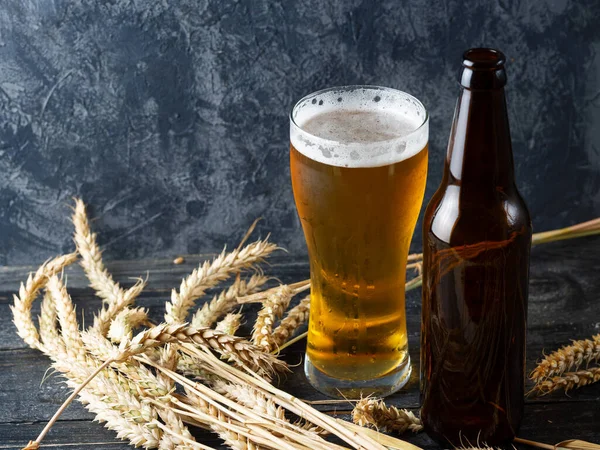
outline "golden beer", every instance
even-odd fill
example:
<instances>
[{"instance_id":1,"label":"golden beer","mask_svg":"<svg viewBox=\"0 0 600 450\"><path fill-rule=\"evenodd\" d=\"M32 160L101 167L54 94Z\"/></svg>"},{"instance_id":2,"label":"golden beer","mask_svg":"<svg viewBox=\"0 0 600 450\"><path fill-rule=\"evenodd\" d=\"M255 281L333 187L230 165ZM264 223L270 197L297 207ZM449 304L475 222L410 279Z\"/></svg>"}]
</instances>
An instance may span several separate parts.
<instances>
[{"instance_id":1,"label":"golden beer","mask_svg":"<svg viewBox=\"0 0 600 450\"><path fill-rule=\"evenodd\" d=\"M309 253L311 274L311 306L305 370L312 384L329 395L388 394L398 389L407 381L410 370L407 341L404 288L407 254L423 198L427 172L427 114L421 103L407 94L387 88L357 86L331 89L313 94L299 102L292 113L290 162L293 190Z\"/></svg>"}]
</instances>

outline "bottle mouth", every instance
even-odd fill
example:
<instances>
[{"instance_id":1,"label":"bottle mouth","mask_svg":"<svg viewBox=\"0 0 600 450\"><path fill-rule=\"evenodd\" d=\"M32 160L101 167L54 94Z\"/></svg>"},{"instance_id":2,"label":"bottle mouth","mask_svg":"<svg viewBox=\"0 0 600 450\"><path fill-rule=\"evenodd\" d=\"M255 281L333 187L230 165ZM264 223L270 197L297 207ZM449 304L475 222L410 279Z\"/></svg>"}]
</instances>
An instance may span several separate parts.
<instances>
[{"instance_id":1,"label":"bottle mouth","mask_svg":"<svg viewBox=\"0 0 600 450\"><path fill-rule=\"evenodd\" d=\"M501 51L490 48L473 48L464 52L463 57L463 66L473 70L495 70L503 68L506 61L505 55Z\"/></svg>"}]
</instances>

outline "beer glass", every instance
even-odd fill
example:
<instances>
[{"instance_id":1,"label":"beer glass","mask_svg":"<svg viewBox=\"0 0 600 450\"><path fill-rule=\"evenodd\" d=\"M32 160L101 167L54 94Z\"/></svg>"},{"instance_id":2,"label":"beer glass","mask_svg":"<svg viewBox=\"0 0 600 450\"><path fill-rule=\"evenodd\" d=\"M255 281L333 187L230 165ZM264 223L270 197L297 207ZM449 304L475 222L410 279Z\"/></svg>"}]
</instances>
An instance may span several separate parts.
<instances>
[{"instance_id":1,"label":"beer glass","mask_svg":"<svg viewBox=\"0 0 600 450\"><path fill-rule=\"evenodd\" d=\"M311 301L305 372L311 384L327 396L356 398L360 395L387 395L401 388L408 380L411 370L408 352L405 311L405 287L406 263L411 239L423 199L427 173L428 115L423 105L411 95L390 88L371 86L344 86L318 91L303 98L292 108L290 128L291 142L290 158L293 193L308 248L311 277Z\"/></svg>"}]
</instances>

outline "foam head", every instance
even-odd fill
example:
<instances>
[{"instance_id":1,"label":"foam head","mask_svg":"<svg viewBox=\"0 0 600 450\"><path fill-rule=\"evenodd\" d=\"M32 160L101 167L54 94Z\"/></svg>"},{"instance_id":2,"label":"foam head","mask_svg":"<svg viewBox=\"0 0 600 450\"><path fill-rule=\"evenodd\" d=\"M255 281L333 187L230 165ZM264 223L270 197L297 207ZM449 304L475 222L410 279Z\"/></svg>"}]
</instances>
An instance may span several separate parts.
<instances>
[{"instance_id":1,"label":"foam head","mask_svg":"<svg viewBox=\"0 0 600 450\"><path fill-rule=\"evenodd\" d=\"M291 142L294 148L309 158L325 164L343 167L374 167L392 164L407 159L416 154L426 146L428 138L428 117L424 106L415 98L403 92L388 88L369 86L349 86L328 89L311 94L299 101L293 109L291 116L290 132Z\"/></svg>"}]
</instances>

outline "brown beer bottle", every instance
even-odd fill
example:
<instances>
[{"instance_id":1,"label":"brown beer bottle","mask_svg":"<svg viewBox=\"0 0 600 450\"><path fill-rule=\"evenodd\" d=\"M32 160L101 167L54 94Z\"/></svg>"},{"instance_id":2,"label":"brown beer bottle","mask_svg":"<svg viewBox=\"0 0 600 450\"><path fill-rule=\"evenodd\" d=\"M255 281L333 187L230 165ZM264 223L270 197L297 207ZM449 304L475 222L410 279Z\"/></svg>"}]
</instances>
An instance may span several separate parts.
<instances>
[{"instance_id":1,"label":"brown beer bottle","mask_svg":"<svg viewBox=\"0 0 600 450\"><path fill-rule=\"evenodd\" d=\"M421 341L421 416L427 433L437 441L454 445L482 443L493 445L510 442L517 432L523 413L524 395L526 328L531 223L528 210L515 185L512 151L504 89L506 83L505 56L497 50L476 48L464 53L460 80L461 91L456 108L448 146L442 183L426 209L423 234L423 285Z\"/></svg>"}]
</instances>

